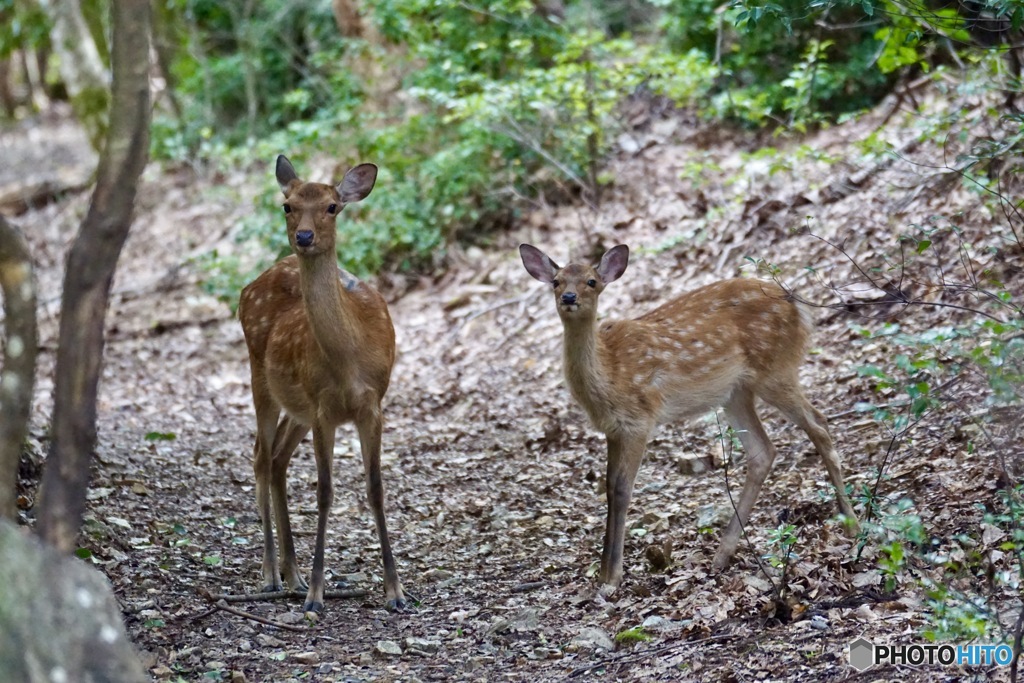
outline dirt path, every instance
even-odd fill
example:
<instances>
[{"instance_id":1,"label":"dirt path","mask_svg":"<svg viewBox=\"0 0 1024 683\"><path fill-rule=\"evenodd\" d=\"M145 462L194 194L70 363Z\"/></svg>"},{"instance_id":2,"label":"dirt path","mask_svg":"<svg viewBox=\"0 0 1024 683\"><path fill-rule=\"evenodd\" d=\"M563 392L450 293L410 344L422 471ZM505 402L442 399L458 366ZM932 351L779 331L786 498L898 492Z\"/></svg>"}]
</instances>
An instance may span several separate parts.
<instances>
[{"instance_id":1,"label":"dirt path","mask_svg":"<svg viewBox=\"0 0 1024 683\"><path fill-rule=\"evenodd\" d=\"M391 304L401 353L387 401L383 460L388 520L403 583L418 600L415 610L395 615L384 610L379 558L352 429L340 430L336 452L336 494L328 538L328 570L370 591L364 599L330 601L316 626L303 634L277 629L210 608L200 591L240 593L258 589L261 534L255 512L251 462L253 421L242 332L227 307L200 291L190 256L226 242L225 230L249 204L246 177L226 178L213 194L187 172L150 167L115 286L100 407L100 441L83 544L115 587L131 634L156 680L343 681L752 680L841 680L849 675L845 646L855 638L911 632L920 621L921 594L911 585L883 598L872 549L858 558L835 524L825 473L802 434L770 415L769 431L781 455L755 510L749 540L726 573L710 575L717 533L709 533L729 512L722 472L687 477L682 473L695 455L722 454L720 425L713 416L658 433L641 472L629 518L625 585L610 601L596 596L594 578L604 525L603 442L572 402L561 380L560 327L545 290L523 272L514 248L520 240L538 243L558 255L628 242L636 260L602 300L603 310L624 315L714 279L753 271L745 256L763 257L782 267L785 279L812 298L825 296L804 263L841 280L850 270L841 255L813 237L788 232L812 212L822 233L866 257L899 227L940 211L967 210L979 235L999 223L962 190L918 192L915 204L894 219L894 177L876 177L851 200L826 201L822 190L849 170L810 159L798 169L773 175L750 160L739 145L677 121L648 132L655 144L619 162L614 197L596 217L567 206L536 214L514 235L496 237L493 247L452 255L456 265L440 283L424 282ZM827 410L854 489L871 483L888 441L884 428L852 408L876 397L854 367L872 359L843 318L824 312L804 380L813 402ZM898 494L913 495L944 530L972 522L971 503L991 499L995 481L988 466L942 434L922 434L893 468ZM40 262L44 348L33 437L44 452L63 254L87 205L84 194L20 218ZM799 560L790 565L793 618L772 613L771 580L758 567L759 557L774 553L767 534L782 518L800 524ZM315 468L306 442L289 471L301 566L308 571L315 518ZM870 131L871 118L802 141L822 154L841 154L848 140ZM301 626L300 601L240 605L253 614ZM654 571L644 554L669 542L673 550L669 568ZM695 159L720 175L693 182ZM643 626L642 642L614 637ZM898 179L912 183L919 175L904 167ZM904 324L926 326L932 320L922 316Z\"/></svg>"}]
</instances>

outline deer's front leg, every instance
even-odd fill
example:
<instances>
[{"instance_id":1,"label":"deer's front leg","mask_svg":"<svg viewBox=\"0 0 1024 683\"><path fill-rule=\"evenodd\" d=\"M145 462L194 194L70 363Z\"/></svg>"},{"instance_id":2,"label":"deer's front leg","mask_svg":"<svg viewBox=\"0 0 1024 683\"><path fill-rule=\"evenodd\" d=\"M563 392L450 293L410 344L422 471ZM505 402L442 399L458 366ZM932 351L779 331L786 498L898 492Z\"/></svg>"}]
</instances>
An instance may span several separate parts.
<instances>
[{"instance_id":1,"label":"deer's front leg","mask_svg":"<svg viewBox=\"0 0 1024 683\"><path fill-rule=\"evenodd\" d=\"M646 434L636 435L607 434L608 456L606 479L606 492L608 508L600 577L602 592L610 594L620 585L623 575L623 556L626 519L635 480L646 446Z\"/></svg>"},{"instance_id":2,"label":"deer's front leg","mask_svg":"<svg viewBox=\"0 0 1024 683\"><path fill-rule=\"evenodd\" d=\"M335 430L334 426L327 426L318 421L313 425L313 444L318 477L317 492L318 519L312 572L306 599L303 608L303 612L321 612L323 608L324 591L325 587L324 564L326 526L333 499L332 471L331 462L333 453Z\"/></svg>"}]
</instances>

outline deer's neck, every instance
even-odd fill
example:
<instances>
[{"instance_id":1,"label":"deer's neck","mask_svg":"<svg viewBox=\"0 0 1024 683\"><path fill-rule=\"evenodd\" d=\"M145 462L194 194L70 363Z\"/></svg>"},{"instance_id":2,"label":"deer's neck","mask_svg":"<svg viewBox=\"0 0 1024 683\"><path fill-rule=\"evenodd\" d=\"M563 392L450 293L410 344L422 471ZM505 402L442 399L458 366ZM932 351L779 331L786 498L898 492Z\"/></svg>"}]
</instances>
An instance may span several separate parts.
<instances>
[{"instance_id":1,"label":"deer's neck","mask_svg":"<svg viewBox=\"0 0 1024 683\"><path fill-rule=\"evenodd\" d=\"M564 321L564 342L563 346L564 366L566 380L572 394L581 405L598 428L602 428L610 417L611 405L609 401L611 394L610 382L606 370L603 365L601 349L603 344L597 333L596 318Z\"/></svg>"},{"instance_id":2,"label":"deer's neck","mask_svg":"<svg viewBox=\"0 0 1024 683\"><path fill-rule=\"evenodd\" d=\"M359 345L359 326L349 300L350 295L341 286L336 258L332 252L299 258L300 272L300 285L308 321L314 336L325 355L340 362L352 357L352 351Z\"/></svg>"}]
</instances>

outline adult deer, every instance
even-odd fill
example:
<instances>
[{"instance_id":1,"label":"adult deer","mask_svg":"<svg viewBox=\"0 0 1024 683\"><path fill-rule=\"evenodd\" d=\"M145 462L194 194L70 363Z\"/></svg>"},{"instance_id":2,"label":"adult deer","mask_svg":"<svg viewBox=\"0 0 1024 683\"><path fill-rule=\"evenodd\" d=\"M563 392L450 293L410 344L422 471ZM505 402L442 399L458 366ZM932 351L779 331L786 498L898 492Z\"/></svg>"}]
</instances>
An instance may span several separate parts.
<instances>
[{"instance_id":1,"label":"adult deer","mask_svg":"<svg viewBox=\"0 0 1024 683\"><path fill-rule=\"evenodd\" d=\"M386 303L378 292L338 267L336 252L336 218L346 204L363 200L374 187L377 171L373 164L361 164L348 171L338 186L301 181L287 158L278 156L275 175L285 196L284 209L289 243L294 253L277 263L242 290L238 311L249 353L257 431L254 453L257 504L262 522L264 541L262 572L265 591L282 590L282 578L291 590L307 590L304 612L323 610L325 531L333 497L332 460L336 426L353 422L359 434L369 503L373 513L383 557L385 593L389 609L401 609L405 603L389 541L384 512L384 495L380 465L382 425L381 401L387 389L395 357L395 334ZM312 574L307 589L297 565L287 506L287 468L295 449L311 428L316 463L318 516ZM271 502L283 557L279 572L271 518Z\"/></svg>"},{"instance_id":2,"label":"adult deer","mask_svg":"<svg viewBox=\"0 0 1024 683\"><path fill-rule=\"evenodd\" d=\"M605 253L596 267L572 263L562 268L537 248L525 243L519 249L526 270L538 280L553 286L556 306L564 328L564 373L571 392L598 429L606 435L608 454L606 481L608 508L600 577L605 590L614 590L622 581L625 523L635 478L655 427L723 407L747 454L747 475L739 501L712 564L716 570L724 569L737 547L742 530L776 456L755 409L755 396L774 406L807 433L825 463L841 512L855 529L856 515L845 493L841 464L823 415L808 403L797 379L812 325L806 312L775 283L748 279L726 280L686 293L635 319L597 323L597 301L605 286L621 277L628 263L629 247L619 244Z\"/></svg>"}]
</instances>

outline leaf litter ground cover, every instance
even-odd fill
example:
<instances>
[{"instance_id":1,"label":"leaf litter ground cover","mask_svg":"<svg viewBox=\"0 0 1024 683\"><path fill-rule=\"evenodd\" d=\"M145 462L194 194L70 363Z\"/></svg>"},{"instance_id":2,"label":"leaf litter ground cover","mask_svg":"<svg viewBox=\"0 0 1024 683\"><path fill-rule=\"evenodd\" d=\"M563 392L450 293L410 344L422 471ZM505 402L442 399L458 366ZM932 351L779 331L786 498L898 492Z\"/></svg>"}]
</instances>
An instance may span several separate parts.
<instances>
[{"instance_id":1,"label":"leaf litter ground cover","mask_svg":"<svg viewBox=\"0 0 1024 683\"><path fill-rule=\"evenodd\" d=\"M779 151L767 154L758 139L675 116L634 130L611 167L616 181L598 215L574 205L540 208L490 246L453 252L451 270L435 280L420 279L391 302L400 355L386 403L383 464L389 526L403 584L419 600L414 611L394 614L384 610L380 563L353 429L341 428L335 450L335 499L328 531L327 565L331 582L367 589L364 598L330 600L315 625L298 612L302 600L234 604L247 613L292 627L279 628L220 610L204 594L255 592L260 582L261 532L255 510L251 459L254 427L242 330L227 307L202 292L192 257L229 242L229 226L251 205L253 178L241 172L218 179L215 192L187 171L150 166L114 289L100 402L100 436L81 553L108 576L122 605L128 629L155 680L345 681L482 680L840 680L850 676L845 647L861 634L873 640L915 638L924 621L925 595L908 581L886 590L876 546L859 549L841 533L824 469L804 434L765 408L766 428L780 452L733 564L718 576L709 570L719 531L730 514L726 485L738 494L743 461L714 415L659 431L641 469L628 521L625 583L611 599L596 595L595 579L605 518L603 440L573 403L561 378L561 328L548 293L523 271L515 248L521 240L544 246L555 258L592 256L621 241L635 252L627 273L601 297L605 317L626 317L709 281L753 272L752 258L778 266L781 279L810 301L829 301L834 287L856 280L856 267L828 240L862 263L889 256L896 234L940 216L956 216L968 239L1020 296L1019 254L1008 250L1003 219L961 182L930 168L853 151L887 113L878 112L802 139L772 141ZM885 338L863 338L851 326L865 321L847 312L820 308L813 351L802 373L810 400L827 414L853 490L874 486L878 467L887 466L880 492L888 502L909 497L935 539L977 528L999 485L991 454L969 448L971 427L962 416L987 410L980 383L957 386L956 407L938 410L891 453L892 433L858 405L900 402L896 391L880 395L858 367L893 368L894 351ZM43 344L33 436L36 452L45 452L63 255L88 204L81 194L19 218L39 261ZM308 573L316 515L315 468L307 440L290 467L290 495L301 566ZM781 582L769 533L784 521L799 529L781 607L772 590ZM906 330L925 330L960 318L954 309L880 309ZM894 116L878 134L899 148L915 137L915 116ZM962 676L961 670L889 669L870 673L919 680ZM922 143L910 146L921 162L940 165L943 150ZM695 462L708 456L737 464L695 475ZM23 482L26 508L37 491L31 470ZM1018 418L1010 414L991 427L1009 434ZM877 296L867 291L842 291L849 297Z\"/></svg>"}]
</instances>

